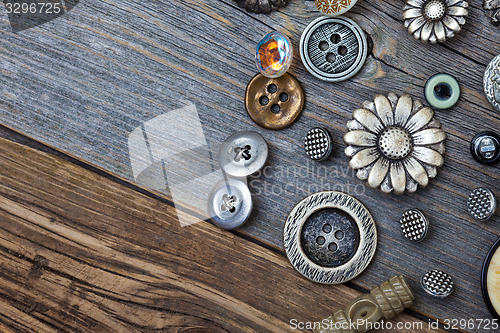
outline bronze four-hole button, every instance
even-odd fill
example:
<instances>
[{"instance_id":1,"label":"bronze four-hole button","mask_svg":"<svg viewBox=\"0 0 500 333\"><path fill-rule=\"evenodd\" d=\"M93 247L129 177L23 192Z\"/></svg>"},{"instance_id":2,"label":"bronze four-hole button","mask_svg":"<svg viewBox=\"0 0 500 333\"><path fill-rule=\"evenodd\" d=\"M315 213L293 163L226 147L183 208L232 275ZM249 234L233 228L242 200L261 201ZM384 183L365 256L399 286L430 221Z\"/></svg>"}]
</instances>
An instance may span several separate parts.
<instances>
[{"instance_id":1,"label":"bronze four-hole button","mask_svg":"<svg viewBox=\"0 0 500 333\"><path fill-rule=\"evenodd\" d=\"M260 74L256 75L249 83L246 90L246 94L245 103L247 112L253 121L260 126L268 129L277 130L286 128L293 124L304 108L305 96L299 81L291 75L287 73L278 78L267 78Z\"/></svg>"}]
</instances>

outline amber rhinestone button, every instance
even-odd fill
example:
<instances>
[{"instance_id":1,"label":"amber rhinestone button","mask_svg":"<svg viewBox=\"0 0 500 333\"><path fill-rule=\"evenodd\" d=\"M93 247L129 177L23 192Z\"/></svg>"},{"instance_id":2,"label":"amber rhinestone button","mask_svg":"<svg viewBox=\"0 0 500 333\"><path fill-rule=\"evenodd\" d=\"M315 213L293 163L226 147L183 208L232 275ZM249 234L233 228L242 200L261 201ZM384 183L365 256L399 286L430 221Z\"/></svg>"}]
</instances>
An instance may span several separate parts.
<instances>
[{"instance_id":1,"label":"amber rhinestone button","mask_svg":"<svg viewBox=\"0 0 500 333\"><path fill-rule=\"evenodd\" d=\"M302 111L305 100L305 96L299 81L290 74L286 73L279 78L267 78L260 74L256 75L249 83L246 90L245 106L248 113L252 120L260 126L268 129L277 130L286 128L293 124Z\"/></svg>"}]
</instances>

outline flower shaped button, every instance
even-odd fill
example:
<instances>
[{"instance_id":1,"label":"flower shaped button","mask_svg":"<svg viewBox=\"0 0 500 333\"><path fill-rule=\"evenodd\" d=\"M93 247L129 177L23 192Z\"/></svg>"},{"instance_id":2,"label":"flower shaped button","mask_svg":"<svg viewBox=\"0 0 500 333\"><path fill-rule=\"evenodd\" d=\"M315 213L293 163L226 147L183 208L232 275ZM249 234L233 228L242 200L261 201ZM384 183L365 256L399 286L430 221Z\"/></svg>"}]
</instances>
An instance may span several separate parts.
<instances>
[{"instance_id":1,"label":"flower shaped button","mask_svg":"<svg viewBox=\"0 0 500 333\"><path fill-rule=\"evenodd\" d=\"M465 24L466 20L465 18L468 14L468 5L467 1L461 0L406 0L406 4L402 16L404 20L405 27L407 27L410 34L413 34L416 39L420 39L425 42L437 43L438 42L443 42L448 38L452 38L457 32L461 31L461 26Z\"/></svg>"},{"instance_id":2,"label":"flower shaped button","mask_svg":"<svg viewBox=\"0 0 500 333\"><path fill-rule=\"evenodd\" d=\"M444 164L443 156L445 149L444 142L447 134L442 130L439 122L435 119L433 110L428 107L424 107L420 101L413 101L409 95L404 95L399 98L391 92L388 97L381 95L376 96L374 102L365 102L362 109L358 109L353 112L353 120L349 121L347 125L349 132L344 136L344 140L348 146L344 152L351 158L349 166L357 171L357 177L363 180L367 180L370 187L378 188L387 193L394 191L397 195L406 192L416 192L418 185L427 186L430 178L434 178L437 174L437 168Z\"/></svg>"}]
</instances>

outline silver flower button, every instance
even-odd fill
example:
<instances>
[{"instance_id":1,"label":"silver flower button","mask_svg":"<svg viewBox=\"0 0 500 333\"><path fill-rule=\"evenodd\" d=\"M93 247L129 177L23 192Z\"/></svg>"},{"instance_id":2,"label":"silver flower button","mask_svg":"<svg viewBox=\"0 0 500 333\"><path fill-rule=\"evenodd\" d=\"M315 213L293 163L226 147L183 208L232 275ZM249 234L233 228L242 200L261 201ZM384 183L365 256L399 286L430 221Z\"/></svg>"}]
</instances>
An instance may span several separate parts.
<instances>
[{"instance_id":1,"label":"silver flower button","mask_svg":"<svg viewBox=\"0 0 500 333\"><path fill-rule=\"evenodd\" d=\"M404 20L405 27L407 27L410 34L414 35L415 39L420 39L425 42L429 42L434 43L439 42L443 42L448 38L452 38L455 34L461 30L461 26L466 22L465 18L468 14L468 2L463 0L406 0L406 5L404 8L402 16Z\"/></svg>"},{"instance_id":2,"label":"silver flower button","mask_svg":"<svg viewBox=\"0 0 500 333\"><path fill-rule=\"evenodd\" d=\"M429 178L434 178L437 174L437 168L444 164L443 154L445 150L444 142L447 134L440 128L440 123L435 119L433 110L428 107L424 107L420 101L413 101L409 95L404 95L399 98L392 93L387 97L380 95L376 96L374 102L365 102L362 109L358 109L353 112L353 120L349 121L347 125L349 131L344 137L344 141L348 146L345 151L346 155L352 157L349 166L357 171L357 176L362 180L368 180L369 187L378 188L387 193L393 191L397 194L402 194L406 191L415 192L418 186L427 186Z\"/></svg>"}]
</instances>

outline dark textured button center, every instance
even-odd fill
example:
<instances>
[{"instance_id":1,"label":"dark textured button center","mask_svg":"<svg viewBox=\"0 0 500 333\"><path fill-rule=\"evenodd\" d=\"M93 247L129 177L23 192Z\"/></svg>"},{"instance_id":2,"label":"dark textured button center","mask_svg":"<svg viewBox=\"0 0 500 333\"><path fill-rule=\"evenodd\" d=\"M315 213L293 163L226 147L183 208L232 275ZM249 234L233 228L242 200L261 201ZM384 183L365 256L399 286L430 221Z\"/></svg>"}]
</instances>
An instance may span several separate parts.
<instances>
[{"instance_id":1,"label":"dark textured button center","mask_svg":"<svg viewBox=\"0 0 500 333\"><path fill-rule=\"evenodd\" d=\"M337 209L323 209L312 214L304 224L301 233L301 246L304 252L310 260L319 265L325 267L337 267L345 264L354 256L359 246L360 241L359 230L354 220L346 213Z\"/></svg>"}]
</instances>

